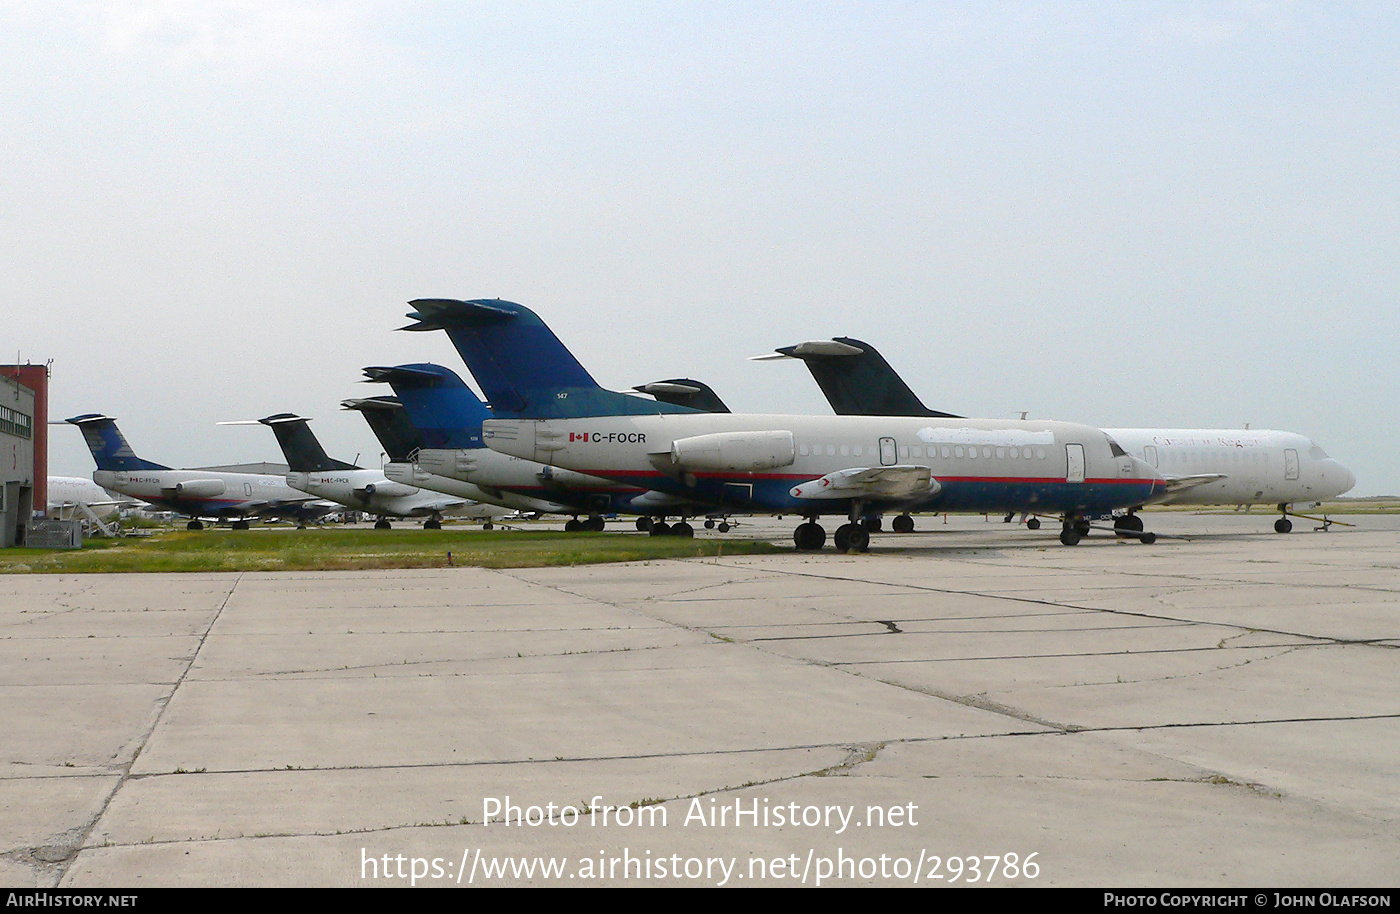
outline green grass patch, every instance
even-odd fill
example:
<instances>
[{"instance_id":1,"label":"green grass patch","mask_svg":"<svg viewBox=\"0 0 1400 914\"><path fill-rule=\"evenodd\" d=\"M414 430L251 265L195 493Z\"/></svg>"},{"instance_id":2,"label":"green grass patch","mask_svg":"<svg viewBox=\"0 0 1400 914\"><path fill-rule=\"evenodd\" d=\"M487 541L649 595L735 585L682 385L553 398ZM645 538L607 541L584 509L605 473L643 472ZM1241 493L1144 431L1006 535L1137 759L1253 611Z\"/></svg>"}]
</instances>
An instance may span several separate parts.
<instances>
[{"instance_id":1,"label":"green grass patch","mask_svg":"<svg viewBox=\"0 0 1400 914\"><path fill-rule=\"evenodd\" d=\"M746 554L785 553L792 549L758 541L699 538L687 539L616 533L566 533L555 531L533 531L318 529L284 529L171 531L140 539L90 540L79 550L0 549L0 573L109 573L393 569L447 567L449 551L452 565L496 568L537 567Z\"/></svg>"}]
</instances>

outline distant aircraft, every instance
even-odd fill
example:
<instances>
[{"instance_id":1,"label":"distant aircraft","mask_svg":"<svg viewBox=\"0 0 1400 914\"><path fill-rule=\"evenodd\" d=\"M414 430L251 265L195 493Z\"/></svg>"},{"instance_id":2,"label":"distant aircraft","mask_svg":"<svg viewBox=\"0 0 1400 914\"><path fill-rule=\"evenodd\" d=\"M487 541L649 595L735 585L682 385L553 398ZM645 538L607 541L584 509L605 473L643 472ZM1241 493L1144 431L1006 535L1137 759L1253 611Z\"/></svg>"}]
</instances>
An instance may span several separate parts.
<instances>
[{"instance_id":1,"label":"distant aircraft","mask_svg":"<svg viewBox=\"0 0 1400 914\"><path fill-rule=\"evenodd\" d=\"M47 515L58 518L71 515L85 508L98 518L104 519L116 515L122 507L138 505L138 501L104 489L88 478L76 477L48 476L47 481Z\"/></svg>"},{"instance_id":2,"label":"distant aircraft","mask_svg":"<svg viewBox=\"0 0 1400 914\"><path fill-rule=\"evenodd\" d=\"M289 465L286 481L292 488L377 516L375 529L390 529L390 517L425 517L424 529L439 529L444 513L458 513L468 507L468 501L389 480L381 470L363 468L329 457L309 428L309 419L289 413L281 413L253 421L235 421L218 423L222 425L262 424L272 429Z\"/></svg>"},{"instance_id":3,"label":"distant aircraft","mask_svg":"<svg viewBox=\"0 0 1400 914\"><path fill-rule=\"evenodd\" d=\"M384 474L391 482L402 483L469 500L468 506L462 509L463 516L483 521L485 530L493 528L493 520L517 510L535 510L534 505L513 504L509 506L477 486L451 478L422 473L414 474L411 459L427 439L408 419L406 410L396 397L355 398L342 401L343 408L360 412L382 444L391 462L383 467Z\"/></svg>"},{"instance_id":4,"label":"distant aircraft","mask_svg":"<svg viewBox=\"0 0 1400 914\"><path fill-rule=\"evenodd\" d=\"M714 414L620 394L601 388L532 310L502 300L413 300L409 330L445 330L481 386L497 418L483 422L484 441L494 450L546 464L604 476L631 485L751 512L796 514L808 518L793 534L798 550L819 550L827 537L817 517L837 513L850 519L834 535L838 550L865 551L870 535L857 521L869 513L917 506L929 510L1036 510L1065 514L1062 542L1069 545L1079 541L1078 522L1085 517L1144 502L1165 490L1165 482L1150 467L1126 454L1099 430L1069 423L936 418Z\"/></svg>"},{"instance_id":5,"label":"distant aircraft","mask_svg":"<svg viewBox=\"0 0 1400 914\"><path fill-rule=\"evenodd\" d=\"M1291 531L1291 504L1331 498L1347 491L1356 483L1354 475L1309 439L1296 433L1267 430L1104 428L1105 432L1127 451L1163 473L1171 486L1154 503L1192 505L1233 505L1276 504L1282 515L1274 526L1282 534ZM758 356L754 359L795 358L803 361L838 415L950 415L928 409L873 346L856 338L840 337L827 341L812 341L778 349L775 355ZM1136 515L1139 504L1114 520L1117 531L1141 532L1143 523ZM897 518L895 529L912 528L912 520Z\"/></svg>"},{"instance_id":6,"label":"distant aircraft","mask_svg":"<svg viewBox=\"0 0 1400 914\"><path fill-rule=\"evenodd\" d=\"M304 493L289 487L281 476L233 472L214 469L174 469L137 457L111 417L99 414L86 414L65 420L81 430L97 465L92 480L99 486L189 517L188 530L203 529L202 519L231 520L233 529L248 529L248 517L274 517L294 519L300 522L324 515L331 507Z\"/></svg>"},{"instance_id":7,"label":"distant aircraft","mask_svg":"<svg viewBox=\"0 0 1400 914\"><path fill-rule=\"evenodd\" d=\"M603 530L605 513L641 514L657 519L637 526L658 535L693 536L693 528L683 519L705 511L688 499L647 491L596 476L554 467L492 451L483 444L480 424L493 415L454 371L439 365L419 363L389 367L374 366L363 369L368 380L389 383L425 442L415 456L416 473L463 480L499 497L529 500L517 506L523 510L574 515L565 525L566 531ZM711 390L702 383L679 379L660 383L668 386L660 393L711 404L720 402ZM418 480L419 476L394 475L393 465L387 471L401 481ZM677 524L667 525L664 519L669 514L683 517Z\"/></svg>"}]
</instances>

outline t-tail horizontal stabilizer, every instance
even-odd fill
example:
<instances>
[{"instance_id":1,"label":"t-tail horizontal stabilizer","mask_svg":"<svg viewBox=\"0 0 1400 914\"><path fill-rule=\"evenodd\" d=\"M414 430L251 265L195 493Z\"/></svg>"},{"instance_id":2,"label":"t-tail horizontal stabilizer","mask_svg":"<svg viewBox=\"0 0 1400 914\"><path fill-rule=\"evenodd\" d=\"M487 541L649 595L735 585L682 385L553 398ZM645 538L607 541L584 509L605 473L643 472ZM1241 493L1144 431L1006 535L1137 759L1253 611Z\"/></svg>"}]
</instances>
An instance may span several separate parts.
<instances>
[{"instance_id":1,"label":"t-tail horizontal stabilizer","mask_svg":"<svg viewBox=\"0 0 1400 914\"><path fill-rule=\"evenodd\" d=\"M400 329L415 331L444 329L485 394L493 414L506 418L571 418L622 415L644 415L696 411L667 403L650 401L602 388L534 312L516 303L500 300L417 299L409 303L415 310L408 315L415 323Z\"/></svg>"},{"instance_id":2,"label":"t-tail horizontal stabilizer","mask_svg":"<svg viewBox=\"0 0 1400 914\"><path fill-rule=\"evenodd\" d=\"M649 394L659 401L673 404L704 412L717 413L731 413L727 406L710 387L702 382L686 378L665 380L634 386L634 390Z\"/></svg>"}]
</instances>

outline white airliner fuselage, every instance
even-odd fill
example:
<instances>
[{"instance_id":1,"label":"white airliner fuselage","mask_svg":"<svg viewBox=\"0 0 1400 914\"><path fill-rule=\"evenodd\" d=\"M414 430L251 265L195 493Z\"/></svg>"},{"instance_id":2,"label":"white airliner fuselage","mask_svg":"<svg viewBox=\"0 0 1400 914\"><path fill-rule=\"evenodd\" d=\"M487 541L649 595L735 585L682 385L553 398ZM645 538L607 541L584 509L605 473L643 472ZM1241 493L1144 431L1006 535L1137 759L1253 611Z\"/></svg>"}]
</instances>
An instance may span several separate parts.
<instances>
[{"instance_id":1,"label":"white airliner fuselage","mask_svg":"<svg viewBox=\"0 0 1400 914\"><path fill-rule=\"evenodd\" d=\"M392 462L383 467L387 478L394 482L500 506L516 511L550 513L568 513L568 508L560 504L496 488L486 488L449 474L435 474L420 463ZM451 455L473 453L469 451L444 450L431 453L438 455L448 455L441 461L435 461L432 465L443 462L454 466ZM512 459L483 448L477 449L497 458Z\"/></svg>"},{"instance_id":2,"label":"white airliner fuselage","mask_svg":"<svg viewBox=\"0 0 1400 914\"><path fill-rule=\"evenodd\" d=\"M242 517L273 512L282 507L290 508L308 502L307 493L290 488L280 476L200 470L162 469L96 470L92 479L97 485L191 517Z\"/></svg>"},{"instance_id":3,"label":"white airliner fuselage","mask_svg":"<svg viewBox=\"0 0 1400 914\"><path fill-rule=\"evenodd\" d=\"M830 417L685 413L550 420L487 420L483 440L496 451L633 485L748 510L816 516L900 506L934 510L1025 510L1091 515L1149 501L1165 493L1165 482L1150 467L1118 450L1102 431L1073 423L851 416Z\"/></svg>"},{"instance_id":4,"label":"white airliner fuselage","mask_svg":"<svg viewBox=\"0 0 1400 914\"><path fill-rule=\"evenodd\" d=\"M125 505L137 505L137 501L106 490L90 479L79 477L48 476L47 481L47 510L50 516L56 517L72 511L82 504L101 519L115 514Z\"/></svg>"},{"instance_id":5,"label":"white airliner fuselage","mask_svg":"<svg viewBox=\"0 0 1400 914\"><path fill-rule=\"evenodd\" d=\"M1104 429L1127 451L1169 478L1215 474L1223 478L1171 493L1160 502L1166 504L1214 505L1285 504L1312 502L1333 497L1348 491L1355 483L1354 474L1303 435L1272 430L1138 429Z\"/></svg>"},{"instance_id":6,"label":"white airliner fuselage","mask_svg":"<svg viewBox=\"0 0 1400 914\"><path fill-rule=\"evenodd\" d=\"M644 489L592 475L575 472L560 465L548 465L482 447L467 449L423 449L418 452L417 465L421 471L438 476L454 478L480 487L489 492L523 498L535 504L550 503L554 508L527 507L522 510L544 510L563 513L606 513L630 509L630 500L645 493Z\"/></svg>"},{"instance_id":7,"label":"white airliner fuselage","mask_svg":"<svg viewBox=\"0 0 1400 914\"><path fill-rule=\"evenodd\" d=\"M371 469L339 469L309 472L288 472L286 482L295 489L362 511L381 516L410 517L431 517L443 514L463 513L469 507L466 501L436 492L423 491L416 487L389 480L382 471Z\"/></svg>"}]
</instances>

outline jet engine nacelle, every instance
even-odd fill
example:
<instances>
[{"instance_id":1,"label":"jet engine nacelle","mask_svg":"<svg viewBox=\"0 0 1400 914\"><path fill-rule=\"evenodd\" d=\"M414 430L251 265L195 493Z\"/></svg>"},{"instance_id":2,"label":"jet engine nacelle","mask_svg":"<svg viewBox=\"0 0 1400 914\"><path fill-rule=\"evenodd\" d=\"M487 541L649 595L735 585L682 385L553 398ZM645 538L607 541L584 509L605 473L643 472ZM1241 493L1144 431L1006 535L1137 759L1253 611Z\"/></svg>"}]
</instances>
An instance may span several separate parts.
<instances>
[{"instance_id":1,"label":"jet engine nacelle","mask_svg":"<svg viewBox=\"0 0 1400 914\"><path fill-rule=\"evenodd\" d=\"M795 461L796 452L792 432L784 430L715 433L673 440L670 453L672 465L688 470L738 471L743 472L772 469L791 465Z\"/></svg>"},{"instance_id":2,"label":"jet engine nacelle","mask_svg":"<svg viewBox=\"0 0 1400 914\"><path fill-rule=\"evenodd\" d=\"M418 493L419 489L413 486L385 480L387 481L367 484L359 491L365 497L376 495L389 498L413 496Z\"/></svg>"},{"instance_id":3,"label":"jet engine nacelle","mask_svg":"<svg viewBox=\"0 0 1400 914\"><path fill-rule=\"evenodd\" d=\"M222 495L226 489L224 481L217 479L203 479L201 480L187 480L175 484L170 490L176 497L193 498L210 498Z\"/></svg>"}]
</instances>

